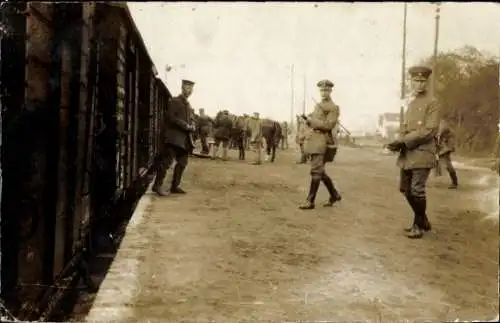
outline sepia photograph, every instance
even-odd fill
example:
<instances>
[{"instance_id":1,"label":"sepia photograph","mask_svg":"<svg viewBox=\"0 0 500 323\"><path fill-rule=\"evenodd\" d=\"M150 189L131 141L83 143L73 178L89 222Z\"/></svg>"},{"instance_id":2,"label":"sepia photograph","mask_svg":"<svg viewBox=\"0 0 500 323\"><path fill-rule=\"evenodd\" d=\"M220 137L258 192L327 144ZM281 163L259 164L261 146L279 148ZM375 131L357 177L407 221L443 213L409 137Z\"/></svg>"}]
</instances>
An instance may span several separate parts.
<instances>
[{"instance_id":1,"label":"sepia photograph","mask_svg":"<svg viewBox=\"0 0 500 323\"><path fill-rule=\"evenodd\" d=\"M116 2L0 1L0 322L498 322L500 251L500 5L495 2Z\"/></svg>"}]
</instances>

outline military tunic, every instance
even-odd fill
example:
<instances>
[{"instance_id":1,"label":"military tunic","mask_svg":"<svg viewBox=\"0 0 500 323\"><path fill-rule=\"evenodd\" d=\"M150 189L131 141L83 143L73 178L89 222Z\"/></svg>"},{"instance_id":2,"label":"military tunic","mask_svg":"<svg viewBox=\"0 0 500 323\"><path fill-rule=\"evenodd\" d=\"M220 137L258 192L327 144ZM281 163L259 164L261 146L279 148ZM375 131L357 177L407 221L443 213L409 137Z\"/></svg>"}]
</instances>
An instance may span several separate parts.
<instances>
[{"instance_id":1,"label":"military tunic","mask_svg":"<svg viewBox=\"0 0 500 323\"><path fill-rule=\"evenodd\" d=\"M165 117L167 125L164 134L164 144L157 163L157 173L153 189L159 189L162 185L167 171L176 159L176 164L172 181L172 188L177 189L182 177L183 172L188 163L188 156L194 147L192 140L191 133L194 129L193 125L194 117L194 112L185 96L180 95L171 99L168 106Z\"/></svg>"},{"instance_id":2,"label":"military tunic","mask_svg":"<svg viewBox=\"0 0 500 323\"><path fill-rule=\"evenodd\" d=\"M324 156L328 145L333 145L332 137L328 134L334 129L338 122L339 114L339 108L330 98L315 105L314 111L310 114L309 123L310 131L307 132L304 139L304 152L311 156L311 176L314 178L320 178L323 176L325 163Z\"/></svg>"},{"instance_id":3,"label":"military tunic","mask_svg":"<svg viewBox=\"0 0 500 323\"><path fill-rule=\"evenodd\" d=\"M404 119L400 135L400 140L405 144L405 148L400 154L397 161L398 166L401 168L401 174L400 191L406 194L410 194L417 197L425 197L425 186L431 169L435 167L436 159L436 136L438 131L439 121L438 107L435 99L426 92L413 97L410 101L404 116Z\"/></svg>"},{"instance_id":4,"label":"military tunic","mask_svg":"<svg viewBox=\"0 0 500 323\"><path fill-rule=\"evenodd\" d=\"M458 180L455 169L454 169L451 158L451 154L455 151L455 136L453 132L450 128L445 121L441 121L439 128L438 141L437 145L438 153L438 163L437 167L440 169L444 165L450 176L454 187L458 184Z\"/></svg>"},{"instance_id":5,"label":"military tunic","mask_svg":"<svg viewBox=\"0 0 500 323\"><path fill-rule=\"evenodd\" d=\"M256 158L255 162L257 163L261 163L262 159L262 146L263 146L262 142L263 138L262 129L263 124L261 119L253 116L249 118L249 127L251 134L250 142L253 146L256 151Z\"/></svg>"}]
</instances>

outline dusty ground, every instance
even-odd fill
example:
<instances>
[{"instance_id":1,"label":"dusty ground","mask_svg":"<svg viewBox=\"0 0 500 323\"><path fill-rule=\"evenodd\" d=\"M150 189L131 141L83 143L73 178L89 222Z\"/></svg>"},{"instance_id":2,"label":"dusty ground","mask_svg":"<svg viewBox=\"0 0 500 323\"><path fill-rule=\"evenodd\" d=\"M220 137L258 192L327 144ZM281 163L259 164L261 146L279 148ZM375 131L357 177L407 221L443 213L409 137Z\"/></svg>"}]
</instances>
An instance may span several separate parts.
<instances>
[{"instance_id":1,"label":"dusty ground","mask_svg":"<svg viewBox=\"0 0 500 323\"><path fill-rule=\"evenodd\" d=\"M318 208L313 211L299 211L296 205L305 198L308 182L308 166L294 164L295 153L293 149L279 153L276 163L257 166L236 160L236 152L230 152L233 160L225 162L191 158L183 183L188 195L163 198L149 196L152 201L135 229L137 236L125 252L137 266L136 290L121 308L137 321L209 321L225 322L273 320L278 321L315 320L348 321L454 320L491 319L498 311L498 261L499 237L498 222L484 218L498 207L498 202L488 196L497 179L486 171L459 169L461 188L457 191L447 191L448 177L432 178L429 185L429 217L435 229L421 240L410 240L403 236L402 229L410 223L410 211L397 189L397 172L394 156L383 155L376 150L342 147L335 163L328 170L343 196L342 202L334 208ZM318 203L327 198L326 188L320 187ZM121 267L122 272L135 270Z\"/></svg>"}]
</instances>

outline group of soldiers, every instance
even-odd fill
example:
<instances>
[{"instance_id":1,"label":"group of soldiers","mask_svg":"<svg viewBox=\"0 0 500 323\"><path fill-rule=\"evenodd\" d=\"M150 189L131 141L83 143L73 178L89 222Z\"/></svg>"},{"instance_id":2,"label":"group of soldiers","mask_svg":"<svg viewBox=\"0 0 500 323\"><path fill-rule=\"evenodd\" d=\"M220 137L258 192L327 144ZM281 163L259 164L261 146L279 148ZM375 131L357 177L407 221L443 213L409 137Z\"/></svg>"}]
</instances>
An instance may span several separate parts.
<instances>
[{"instance_id":1,"label":"group of soldiers","mask_svg":"<svg viewBox=\"0 0 500 323\"><path fill-rule=\"evenodd\" d=\"M427 90L431 69L424 66L415 66L409 69L413 90L413 95L409 98L398 138L387 145L387 149L399 154L396 164L400 167L400 178L399 189L406 199L413 212L413 224L404 230L408 238L419 239L432 227L427 215L427 205L426 186L431 170L436 167L436 155L439 162L438 167L445 165L452 181L450 188L458 188L458 180L456 172L451 161L451 155L454 150L454 136L445 119L441 119L437 102ZM289 130L286 124L281 125L274 121L260 118L259 114L238 116L231 115L227 110L219 112L213 120L204 113L202 108L197 116L187 100L193 89L194 82L186 80L182 81L182 92L178 97L172 98L166 114L166 130L163 149L157 164L157 174L152 190L163 197L167 193L162 188L166 170L170 167L174 159L176 160L170 192L174 194L185 193L179 186L188 158L194 147L194 138L199 138L202 143L202 154L209 155L208 137L213 136L214 144L211 158L215 158L221 145L223 150L222 158L227 159L227 149L232 141L240 150L240 159L245 159L244 152L250 144L257 152L254 164L261 164L261 153L264 137L268 148L277 146L280 141L287 147L287 141L281 141L289 136ZM298 116L297 142L301 150L301 157L298 163L310 162L310 180L309 191L305 202L298 207L303 210L314 210L317 192L322 182L327 189L330 197L324 206L329 207L342 199L332 180L325 170L325 165L333 161L337 152L337 136L339 123L340 107L333 102L331 95L334 84L328 80L321 80L317 84L321 98L310 114ZM498 142L496 167L500 175L500 138Z\"/></svg>"},{"instance_id":2,"label":"group of soldiers","mask_svg":"<svg viewBox=\"0 0 500 323\"><path fill-rule=\"evenodd\" d=\"M257 165L262 163L262 155L263 141L265 141L267 147L276 146L281 143L281 149L288 149L288 137L290 134L290 130L286 121L278 125L276 121L261 118L259 112L254 112L252 116L245 114L240 116L232 114L227 110L223 110L218 113L214 119L206 115L204 109L199 109L198 115L193 112L193 119L196 129L193 135L193 142L200 140L201 146L200 154L203 156L208 156L214 159L218 158L219 149L222 149L222 160L228 160L228 149L235 148L239 150L239 160L245 160L246 156L245 152L252 147L256 152L256 158L253 163Z\"/></svg>"}]
</instances>

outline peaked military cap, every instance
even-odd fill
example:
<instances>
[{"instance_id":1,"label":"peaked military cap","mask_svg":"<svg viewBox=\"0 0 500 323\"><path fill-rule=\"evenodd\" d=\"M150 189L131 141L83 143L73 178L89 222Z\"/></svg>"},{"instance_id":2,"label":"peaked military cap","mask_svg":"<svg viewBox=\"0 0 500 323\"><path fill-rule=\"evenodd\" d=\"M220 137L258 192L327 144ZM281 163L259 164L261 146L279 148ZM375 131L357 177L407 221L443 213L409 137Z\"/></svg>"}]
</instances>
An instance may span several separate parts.
<instances>
[{"instance_id":1,"label":"peaked military cap","mask_svg":"<svg viewBox=\"0 0 500 323\"><path fill-rule=\"evenodd\" d=\"M330 81L326 79L324 80L322 80L317 83L317 86L321 88L333 88L334 86L334 84Z\"/></svg>"},{"instance_id":2,"label":"peaked military cap","mask_svg":"<svg viewBox=\"0 0 500 323\"><path fill-rule=\"evenodd\" d=\"M190 80L184 80L186 79L182 80L182 85L192 85L196 84L194 82Z\"/></svg>"},{"instance_id":3,"label":"peaked military cap","mask_svg":"<svg viewBox=\"0 0 500 323\"><path fill-rule=\"evenodd\" d=\"M414 66L409 69L409 73L411 77L420 80L427 80L432 73L432 69L428 67L424 66Z\"/></svg>"}]
</instances>

